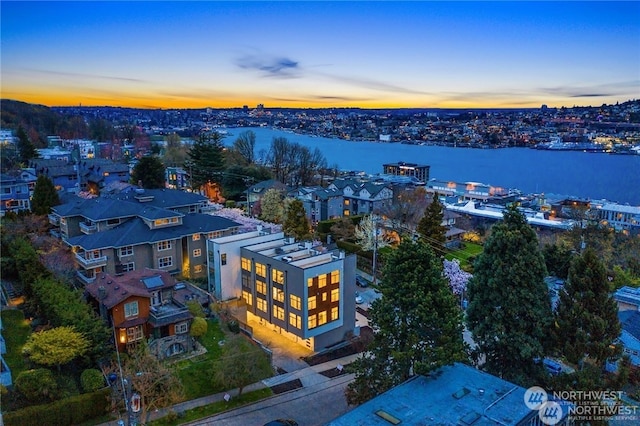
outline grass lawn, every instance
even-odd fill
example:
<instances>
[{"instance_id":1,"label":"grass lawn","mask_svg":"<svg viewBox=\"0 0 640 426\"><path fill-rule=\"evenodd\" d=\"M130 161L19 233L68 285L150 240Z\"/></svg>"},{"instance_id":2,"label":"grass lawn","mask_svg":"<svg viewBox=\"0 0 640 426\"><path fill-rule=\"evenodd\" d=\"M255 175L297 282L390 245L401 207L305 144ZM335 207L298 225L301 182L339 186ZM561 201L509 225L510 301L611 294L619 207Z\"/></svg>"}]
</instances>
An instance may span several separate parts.
<instances>
[{"instance_id":1,"label":"grass lawn","mask_svg":"<svg viewBox=\"0 0 640 426\"><path fill-rule=\"evenodd\" d=\"M7 352L3 357L5 361L8 365L12 372L12 376L15 380L19 373L26 369L24 358L22 354L22 347L31 333L31 328L27 320L25 320L23 312L19 310L9 309L2 310L1 314L3 330L2 334L5 340Z\"/></svg>"},{"instance_id":2,"label":"grass lawn","mask_svg":"<svg viewBox=\"0 0 640 426\"><path fill-rule=\"evenodd\" d=\"M483 246L479 244L467 242L463 242L463 247L460 249L451 252L445 255L446 260L459 259L461 266L468 265L470 264L469 259L471 257L477 257L483 250Z\"/></svg>"}]
</instances>

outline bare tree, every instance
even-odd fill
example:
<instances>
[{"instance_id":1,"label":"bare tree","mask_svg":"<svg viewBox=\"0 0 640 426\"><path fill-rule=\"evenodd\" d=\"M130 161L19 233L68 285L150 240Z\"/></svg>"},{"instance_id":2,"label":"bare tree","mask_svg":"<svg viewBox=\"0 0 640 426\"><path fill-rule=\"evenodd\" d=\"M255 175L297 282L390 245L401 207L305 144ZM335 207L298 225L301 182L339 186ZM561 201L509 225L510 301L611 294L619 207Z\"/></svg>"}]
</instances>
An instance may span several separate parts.
<instances>
[{"instance_id":1,"label":"bare tree","mask_svg":"<svg viewBox=\"0 0 640 426\"><path fill-rule=\"evenodd\" d=\"M380 213L387 218L386 224L401 234L413 232L421 218L428 203L426 190L421 186L416 188L408 188L398 193L391 204L381 209Z\"/></svg>"}]
</instances>

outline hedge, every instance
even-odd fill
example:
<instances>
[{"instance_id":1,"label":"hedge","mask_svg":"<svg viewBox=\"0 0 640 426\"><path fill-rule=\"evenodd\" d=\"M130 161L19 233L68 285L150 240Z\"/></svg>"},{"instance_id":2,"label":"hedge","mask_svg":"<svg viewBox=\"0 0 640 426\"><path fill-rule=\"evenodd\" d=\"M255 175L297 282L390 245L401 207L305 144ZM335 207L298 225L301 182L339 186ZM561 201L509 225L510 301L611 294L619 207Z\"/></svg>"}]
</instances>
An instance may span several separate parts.
<instances>
[{"instance_id":1,"label":"hedge","mask_svg":"<svg viewBox=\"0 0 640 426\"><path fill-rule=\"evenodd\" d=\"M47 404L27 407L22 409L3 413L4 426L14 426L69 425L78 424L104 415L109 411L111 391L110 388L105 388L95 392L75 396Z\"/></svg>"}]
</instances>

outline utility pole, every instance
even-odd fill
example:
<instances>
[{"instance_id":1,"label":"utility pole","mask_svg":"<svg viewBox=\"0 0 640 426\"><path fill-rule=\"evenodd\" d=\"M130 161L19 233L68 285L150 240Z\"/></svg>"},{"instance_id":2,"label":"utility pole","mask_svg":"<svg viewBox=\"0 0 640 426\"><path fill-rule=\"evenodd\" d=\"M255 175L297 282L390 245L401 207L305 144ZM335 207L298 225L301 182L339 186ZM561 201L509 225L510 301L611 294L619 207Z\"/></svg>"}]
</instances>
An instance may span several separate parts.
<instances>
[{"instance_id":1,"label":"utility pole","mask_svg":"<svg viewBox=\"0 0 640 426\"><path fill-rule=\"evenodd\" d=\"M372 215L373 233L373 254L372 277L372 281L374 288L376 284L377 255L377 241L378 237L377 226L377 218Z\"/></svg>"}]
</instances>

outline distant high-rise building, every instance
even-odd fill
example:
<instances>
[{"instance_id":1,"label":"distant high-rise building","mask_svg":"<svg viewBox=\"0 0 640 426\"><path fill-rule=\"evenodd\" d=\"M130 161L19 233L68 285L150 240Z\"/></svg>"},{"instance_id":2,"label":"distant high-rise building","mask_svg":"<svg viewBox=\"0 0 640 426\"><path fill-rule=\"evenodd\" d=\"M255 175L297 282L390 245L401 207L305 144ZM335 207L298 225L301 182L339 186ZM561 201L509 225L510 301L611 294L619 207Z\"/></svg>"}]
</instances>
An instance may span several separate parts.
<instances>
[{"instance_id":1,"label":"distant high-rise building","mask_svg":"<svg viewBox=\"0 0 640 426\"><path fill-rule=\"evenodd\" d=\"M429 174L430 166L426 165L419 165L415 163L397 162L399 163L393 163L383 164L383 173L397 176L401 176L414 177L418 180L422 182L427 182L429 179Z\"/></svg>"}]
</instances>

